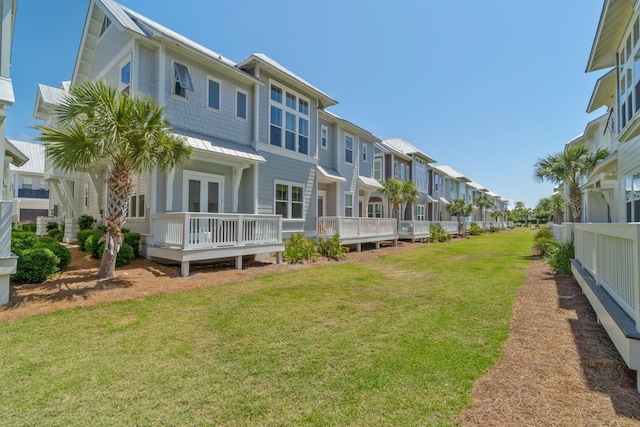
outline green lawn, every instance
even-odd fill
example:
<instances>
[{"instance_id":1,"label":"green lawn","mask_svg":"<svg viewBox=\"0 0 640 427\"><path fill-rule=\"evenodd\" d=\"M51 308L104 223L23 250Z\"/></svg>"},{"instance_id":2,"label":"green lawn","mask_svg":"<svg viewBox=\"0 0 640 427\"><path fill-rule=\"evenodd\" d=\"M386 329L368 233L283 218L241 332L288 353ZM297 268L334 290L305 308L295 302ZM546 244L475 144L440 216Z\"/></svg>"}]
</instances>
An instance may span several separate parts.
<instances>
[{"instance_id":1,"label":"green lawn","mask_svg":"<svg viewBox=\"0 0 640 427\"><path fill-rule=\"evenodd\" d=\"M444 244L430 244L368 262L305 269L219 287L36 316L19 321L0 324L0 425L259 425L264 426L325 425L454 425L457 414L470 400L469 393L475 380L494 364L507 334L512 305L524 277L532 242L532 231L521 229Z\"/></svg>"}]
</instances>

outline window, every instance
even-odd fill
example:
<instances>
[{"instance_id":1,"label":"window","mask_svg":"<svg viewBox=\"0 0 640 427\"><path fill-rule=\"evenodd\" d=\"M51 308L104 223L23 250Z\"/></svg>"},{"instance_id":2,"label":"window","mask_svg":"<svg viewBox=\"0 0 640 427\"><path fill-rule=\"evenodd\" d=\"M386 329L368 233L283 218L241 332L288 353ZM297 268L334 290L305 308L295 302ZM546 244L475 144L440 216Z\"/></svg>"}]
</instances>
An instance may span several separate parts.
<instances>
[{"instance_id":1,"label":"window","mask_svg":"<svg viewBox=\"0 0 640 427\"><path fill-rule=\"evenodd\" d=\"M281 147L304 154L309 154L309 102L293 92L289 90L285 90L275 84L271 84L270 99L270 144ZM283 91L285 94L285 101L283 105ZM284 134L283 131L283 114L284 116Z\"/></svg>"},{"instance_id":2,"label":"window","mask_svg":"<svg viewBox=\"0 0 640 427\"><path fill-rule=\"evenodd\" d=\"M120 78L120 92L123 94L128 95L130 94L131 76L131 62L129 61L121 67Z\"/></svg>"},{"instance_id":3,"label":"window","mask_svg":"<svg viewBox=\"0 0 640 427\"><path fill-rule=\"evenodd\" d=\"M625 179L626 207L626 218L627 222L640 222L640 172Z\"/></svg>"},{"instance_id":4,"label":"window","mask_svg":"<svg viewBox=\"0 0 640 427\"><path fill-rule=\"evenodd\" d=\"M302 185L288 183L276 182L275 187L275 200L276 214L280 215L284 218L296 219L300 219L304 218L304 191Z\"/></svg>"},{"instance_id":5,"label":"window","mask_svg":"<svg viewBox=\"0 0 640 427\"><path fill-rule=\"evenodd\" d=\"M345 216L348 217L352 217L353 215L353 194L347 193L345 193Z\"/></svg>"},{"instance_id":6,"label":"window","mask_svg":"<svg viewBox=\"0 0 640 427\"><path fill-rule=\"evenodd\" d=\"M367 145L366 143L362 143L362 161L366 163L367 161Z\"/></svg>"},{"instance_id":7,"label":"window","mask_svg":"<svg viewBox=\"0 0 640 427\"><path fill-rule=\"evenodd\" d=\"M110 26L111 24L111 20L105 15L103 19L102 25L99 36L100 37L103 35Z\"/></svg>"},{"instance_id":8,"label":"window","mask_svg":"<svg viewBox=\"0 0 640 427\"><path fill-rule=\"evenodd\" d=\"M633 117L640 109L640 22L637 16L632 25L629 26L622 44L617 53L619 83L617 93L618 130L620 132L631 122Z\"/></svg>"},{"instance_id":9,"label":"window","mask_svg":"<svg viewBox=\"0 0 640 427\"><path fill-rule=\"evenodd\" d=\"M368 217L371 218L381 218L382 216L382 204L379 202L373 202L375 203L370 203L368 206Z\"/></svg>"},{"instance_id":10,"label":"window","mask_svg":"<svg viewBox=\"0 0 640 427\"><path fill-rule=\"evenodd\" d=\"M345 162L348 163L353 163L353 141L352 137L348 136L345 136Z\"/></svg>"},{"instance_id":11,"label":"window","mask_svg":"<svg viewBox=\"0 0 640 427\"><path fill-rule=\"evenodd\" d=\"M426 192L428 190L427 169L427 163L423 160L417 158L414 164L415 166L415 182L418 189Z\"/></svg>"},{"instance_id":12,"label":"window","mask_svg":"<svg viewBox=\"0 0 640 427\"><path fill-rule=\"evenodd\" d=\"M175 75L174 84L174 95L184 98L187 98L187 90L192 91L194 90L189 72L187 67L178 63L174 63L174 71Z\"/></svg>"},{"instance_id":13,"label":"window","mask_svg":"<svg viewBox=\"0 0 640 427\"><path fill-rule=\"evenodd\" d=\"M84 187L84 206L86 209L89 205L89 185L87 182Z\"/></svg>"},{"instance_id":14,"label":"window","mask_svg":"<svg viewBox=\"0 0 640 427\"><path fill-rule=\"evenodd\" d=\"M144 193L146 188L146 183L144 179L143 175L133 175L132 178L132 193L129 199L129 208L127 216L133 218L145 218L145 197Z\"/></svg>"},{"instance_id":15,"label":"window","mask_svg":"<svg viewBox=\"0 0 640 427\"><path fill-rule=\"evenodd\" d=\"M212 79L208 77L207 98L207 107L214 110L220 110L220 82Z\"/></svg>"},{"instance_id":16,"label":"window","mask_svg":"<svg viewBox=\"0 0 640 427\"><path fill-rule=\"evenodd\" d=\"M409 180L410 178L410 170L409 165L399 161L395 161L394 164L394 177L395 179L404 180Z\"/></svg>"},{"instance_id":17,"label":"window","mask_svg":"<svg viewBox=\"0 0 640 427\"><path fill-rule=\"evenodd\" d=\"M415 218L419 221L425 221L425 206L423 205L417 205L417 218Z\"/></svg>"},{"instance_id":18,"label":"window","mask_svg":"<svg viewBox=\"0 0 640 427\"><path fill-rule=\"evenodd\" d=\"M247 94L237 89L236 94L236 117L242 119L247 119Z\"/></svg>"},{"instance_id":19,"label":"window","mask_svg":"<svg viewBox=\"0 0 640 427\"><path fill-rule=\"evenodd\" d=\"M375 158L374 161L374 178L379 181L382 181L382 158Z\"/></svg>"},{"instance_id":20,"label":"window","mask_svg":"<svg viewBox=\"0 0 640 427\"><path fill-rule=\"evenodd\" d=\"M327 149L328 147L328 129L327 127L323 125L321 128L321 136L320 140L321 142L321 146L323 149Z\"/></svg>"},{"instance_id":21,"label":"window","mask_svg":"<svg viewBox=\"0 0 640 427\"><path fill-rule=\"evenodd\" d=\"M22 189L32 189L33 187L33 181L32 177L26 177L26 176L22 178Z\"/></svg>"}]
</instances>

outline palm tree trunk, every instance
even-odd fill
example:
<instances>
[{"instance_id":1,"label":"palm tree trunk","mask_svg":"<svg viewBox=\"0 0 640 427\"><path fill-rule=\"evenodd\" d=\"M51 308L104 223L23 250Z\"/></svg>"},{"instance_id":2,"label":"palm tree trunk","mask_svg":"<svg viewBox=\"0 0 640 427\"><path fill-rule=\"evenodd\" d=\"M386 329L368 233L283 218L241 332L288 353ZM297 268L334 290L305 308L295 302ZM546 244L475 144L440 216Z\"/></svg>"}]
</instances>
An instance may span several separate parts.
<instances>
[{"instance_id":1,"label":"palm tree trunk","mask_svg":"<svg viewBox=\"0 0 640 427\"><path fill-rule=\"evenodd\" d=\"M109 198L107 222L107 232L104 237L105 247L100 267L98 273L98 279L113 278L115 274L115 265L118 251L119 251L123 241L122 229L125 223L128 210L129 198L132 188L131 177L131 173L128 167L120 164L115 164L111 172L110 177L107 181L107 185L109 192Z\"/></svg>"},{"instance_id":2,"label":"palm tree trunk","mask_svg":"<svg viewBox=\"0 0 640 427\"><path fill-rule=\"evenodd\" d=\"M574 217L574 222L581 223L582 221L582 194L579 188L579 184L571 184L570 190L569 205Z\"/></svg>"}]
</instances>

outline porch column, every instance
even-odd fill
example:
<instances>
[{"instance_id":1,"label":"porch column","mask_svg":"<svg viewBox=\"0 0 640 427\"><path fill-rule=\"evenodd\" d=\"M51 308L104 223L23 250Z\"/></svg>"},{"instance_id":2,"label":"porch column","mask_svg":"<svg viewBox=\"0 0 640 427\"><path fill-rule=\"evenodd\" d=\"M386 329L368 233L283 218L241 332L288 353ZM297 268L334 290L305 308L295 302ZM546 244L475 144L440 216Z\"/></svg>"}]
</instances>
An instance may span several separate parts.
<instances>
[{"instance_id":1,"label":"porch column","mask_svg":"<svg viewBox=\"0 0 640 427\"><path fill-rule=\"evenodd\" d=\"M171 169L167 174L166 179L166 190L165 209L167 213L173 211L173 189L175 174L175 169Z\"/></svg>"},{"instance_id":2,"label":"porch column","mask_svg":"<svg viewBox=\"0 0 640 427\"><path fill-rule=\"evenodd\" d=\"M243 165L241 166L234 166L232 169L232 212L237 213L238 211L238 194L242 176L244 170L251 165Z\"/></svg>"}]
</instances>

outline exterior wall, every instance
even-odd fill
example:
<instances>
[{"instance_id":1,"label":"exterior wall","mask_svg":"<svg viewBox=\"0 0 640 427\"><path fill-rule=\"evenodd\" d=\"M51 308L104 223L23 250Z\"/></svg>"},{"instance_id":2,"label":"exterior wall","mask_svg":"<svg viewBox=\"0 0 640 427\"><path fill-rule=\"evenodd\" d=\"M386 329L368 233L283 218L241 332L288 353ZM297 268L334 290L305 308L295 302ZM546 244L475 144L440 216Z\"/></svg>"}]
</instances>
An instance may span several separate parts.
<instances>
[{"instance_id":1,"label":"exterior wall","mask_svg":"<svg viewBox=\"0 0 640 427\"><path fill-rule=\"evenodd\" d=\"M618 189L617 206L620 222L626 222L626 187L625 182L626 178L631 176L636 173L640 172L640 136L619 146L618 163Z\"/></svg>"},{"instance_id":2,"label":"exterior wall","mask_svg":"<svg viewBox=\"0 0 640 427\"><path fill-rule=\"evenodd\" d=\"M95 57L89 75L90 80L96 79L102 75L108 70L112 71L107 79L110 83L114 84L119 82L119 61L114 64L114 59L117 58L124 60L127 50L130 52L132 44L130 36L120 31L112 24L100 38L96 46ZM112 70L116 70L115 77Z\"/></svg>"},{"instance_id":3,"label":"exterior wall","mask_svg":"<svg viewBox=\"0 0 640 427\"><path fill-rule=\"evenodd\" d=\"M316 164L299 161L292 161L285 157L267 152L261 152L267 161L268 167L259 168L258 209L258 214L275 214L275 186L276 180L298 184L304 188L304 198L303 219L283 219L283 232L287 234L295 232L303 232L313 236L316 232L317 194L315 190L316 186Z\"/></svg>"},{"instance_id":4,"label":"exterior wall","mask_svg":"<svg viewBox=\"0 0 640 427\"><path fill-rule=\"evenodd\" d=\"M159 96L158 90L159 86L159 78L158 73L159 57L157 49L143 45L139 45L139 55L137 65L134 69L135 76L134 79L137 79L138 92L151 96L157 101Z\"/></svg>"},{"instance_id":5,"label":"exterior wall","mask_svg":"<svg viewBox=\"0 0 640 427\"><path fill-rule=\"evenodd\" d=\"M253 91L251 86L219 72L215 68L195 61L175 51L166 49L164 93L165 92L166 115L169 121L177 130L184 129L206 135L210 135L245 145L250 145L252 139ZM172 94L174 87L174 62L187 66L195 91L187 91L187 100ZM220 109L216 111L207 107L208 81L209 75L220 82ZM240 89L247 94L247 120L236 118L236 89Z\"/></svg>"},{"instance_id":6,"label":"exterior wall","mask_svg":"<svg viewBox=\"0 0 640 427\"><path fill-rule=\"evenodd\" d=\"M337 147L335 133L335 125L324 120L320 119L319 122L320 125L318 129L318 161L319 165L326 167L335 168L335 164L336 148ZM322 126L327 126L327 148L323 149L320 145L320 133Z\"/></svg>"}]
</instances>

